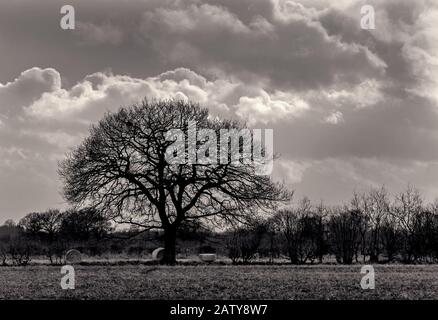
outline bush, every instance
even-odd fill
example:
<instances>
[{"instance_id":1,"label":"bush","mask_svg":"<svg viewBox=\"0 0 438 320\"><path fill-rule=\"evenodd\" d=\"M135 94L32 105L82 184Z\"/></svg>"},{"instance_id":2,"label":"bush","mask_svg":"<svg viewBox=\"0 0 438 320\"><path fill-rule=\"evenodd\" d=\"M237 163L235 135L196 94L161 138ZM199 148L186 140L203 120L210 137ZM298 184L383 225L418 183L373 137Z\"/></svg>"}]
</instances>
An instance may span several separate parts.
<instances>
[{"instance_id":1,"label":"bush","mask_svg":"<svg viewBox=\"0 0 438 320\"><path fill-rule=\"evenodd\" d=\"M8 247L7 252L9 254L12 261L13 265L18 266L26 266L31 260L31 256L32 248L30 244L18 242L19 241L15 241L11 243L10 243Z\"/></svg>"},{"instance_id":2,"label":"bush","mask_svg":"<svg viewBox=\"0 0 438 320\"><path fill-rule=\"evenodd\" d=\"M325 251L325 235L323 215L323 211L320 207L313 208L308 198L303 198L298 207L280 211L274 218L274 223L284 239L285 250L292 264L303 264L309 262L313 263L317 258L322 262L322 257Z\"/></svg>"},{"instance_id":3,"label":"bush","mask_svg":"<svg viewBox=\"0 0 438 320\"><path fill-rule=\"evenodd\" d=\"M263 225L257 225L252 227L246 228L240 228L234 231L229 238L227 242L228 254L233 263L240 263L248 264L256 256L263 234L267 231Z\"/></svg>"}]
</instances>

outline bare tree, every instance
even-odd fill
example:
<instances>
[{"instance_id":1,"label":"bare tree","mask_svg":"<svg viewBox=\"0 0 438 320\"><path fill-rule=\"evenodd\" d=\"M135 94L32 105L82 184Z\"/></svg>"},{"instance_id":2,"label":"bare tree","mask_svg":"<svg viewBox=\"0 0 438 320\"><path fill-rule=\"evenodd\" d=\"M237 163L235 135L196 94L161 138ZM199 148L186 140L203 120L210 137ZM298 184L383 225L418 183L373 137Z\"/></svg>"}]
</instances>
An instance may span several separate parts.
<instances>
[{"instance_id":1,"label":"bare tree","mask_svg":"<svg viewBox=\"0 0 438 320\"><path fill-rule=\"evenodd\" d=\"M367 217L371 228L370 231L369 248L370 262L378 262L379 256L381 253L382 248L381 239L381 229L386 217L390 214L390 203L386 189L383 186L379 189L373 189L369 192L368 196L370 205L365 213Z\"/></svg>"},{"instance_id":2,"label":"bare tree","mask_svg":"<svg viewBox=\"0 0 438 320\"><path fill-rule=\"evenodd\" d=\"M348 208L340 209L334 209L339 213L332 215L332 216L329 222L330 235L331 241L331 248L335 255L337 262L345 264L351 264L356 256L357 257L358 250L360 246L360 238L361 230L365 224L363 213L358 210L349 210Z\"/></svg>"},{"instance_id":3,"label":"bare tree","mask_svg":"<svg viewBox=\"0 0 438 320\"><path fill-rule=\"evenodd\" d=\"M56 235L60 228L62 220L62 213L58 210L54 209L50 209L44 212L34 212L27 215L19 221L19 226L29 235L42 237L44 241L45 240L50 242L54 240Z\"/></svg>"},{"instance_id":4,"label":"bare tree","mask_svg":"<svg viewBox=\"0 0 438 320\"><path fill-rule=\"evenodd\" d=\"M9 254L12 261L14 265L19 266L26 266L31 260L32 244L26 241L23 241L23 239L17 238L18 239L13 239L7 246L7 254ZM4 259L4 263L6 261L5 257Z\"/></svg>"},{"instance_id":5,"label":"bare tree","mask_svg":"<svg viewBox=\"0 0 438 320\"><path fill-rule=\"evenodd\" d=\"M387 258L389 262L393 261L398 253L400 248L400 243L401 237L400 232L396 218L390 214L386 216L382 226L382 232L381 230L382 238L382 244Z\"/></svg>"},{"instance_id":6,"label":"bare tree","mask_svg":"<svg viewBox=\"0 0 438 320\"><path fill-rule=\"evenodd\" d=\"M45 255L49 258L51 264L59 263L66 248L67 244L59 238L60 229L64 215L63 213L56 209L50 209L44 212L34 212L27 215L19 221L19 226L24 232L24 236L23 241L30 242L36 240L40 242L41 248L44 248Z\"/></svg>"},{"instance_id":7,"label":"bare tree","mask_svg":"<svg viewBox=\"0 0 438 320\"><path fill-rule=\"evenodd\" d=\"M246 127L239 123L210 117L207 110L189 102L168 100L150 102L146 101L128 108L122 108L116 113L108 114L96 125L92 126L89 136L60 163L59 171L64 183L63 195L72 204L91 206L102 209L108 217L118 223L127 223L139 226L144 230L163 229L165 251L163 263L174 264L176 235L183 221L200 219L216 223L236 221L245 221L248 217L274 209L276 202L289 200L289 192L281 185L272 182L269 176L255 175L256 168L254 163L247 162L242 155L238 162L230 161L211 164L195 163L173 164L166 161L167 149L179 138L169 139L168 133L170 129L178 129L185 133L186 146L195 143L196 151L201 153L208 144L214 144L214 140L192 141L189 136L191 123L195 123L198 128L213 129L218 136L221 129L242 130ZM228 153L228 161L233 157Z\"/></svg>"},{"instance_id":8,"label":"bare tree","mask_svg":"<svg viewBox=\"0 0 438 320\"><path fill-rule=\"evenodd\" d=\"M272 217L265 221L266 231L266 235L264 245L259 251L263 256L268 256L269 260L268 261L272 264L275 258L277 258L280 256L282 244L281 245L282 239L278 236L281 236L280 231L278 224L276 220L276 216Z\"/></svg>"},{"instance_id":9,"label":"bare tree","mask_svg":"<svg viewBox=\"0 0 438 320\"><path fill-rule=\"evenodd\" d=\"M240 261L244 264L247 264L251 262L251 260L255 258L257 253L263 236L266 232L266 224L255 222L251 225L247 225L243 227L240 227L232 231L227 241L228 255L234 264Z\"/></svg>"},{"instance_id":10,"label":"bare tree","mask_svg":"<svg viewBox=\"0 0 438 320\"><path fill-rule=\"evenodd\" d=\"M106 237L112 229L111 225L101 212L92 208L84 208L80 210L71 209L64 212L59 231L60 235L63 240L78 241L100 240Z\"/></svg>"},{"instance_id":11,"label":"bare tree","mask_svg":"<svg viewBox=\"0 0 438 320\"><path fill-rule=\"evenodd\" d=\"M415 229L416 217L423 211L423 201L418 190L409 184L406 190L396 195L394 203L391 210L391 213L398 222L398 226L400 229L402 237L403 255L405 262L412 262L415 258Z\"/></svg>"},{"instance_id":12,"label":"bare tree","mask_svg":"<svg viewBox=\"0 0 438 320\"><path fill-rule=\"evenodd\" d=\"M390 201L386 190L383 186L377 190L376 188L372 189L367 193L359 194L355 193L352 202L352 209L363 212L366 224L362 234L362 240L363 254L370 256L370 262L378 262L382 249L382 227L386 218L390 212Z\"/></svg>"},{"instance_id":13,"label":"bare tree","mask_svg":"<svg viewBox=\"0 0 438 320\"><path fill-rule=\"evenodd\" d=\"M289 258L292 264L303 264L307 262L313 262L317 258L321 258L321 232L323 232L322 217L314 213L309 199L305 197L301 201L297 207L285 210L281 210L276 216L276 222L286 241L287 250Z\"/></svg>"},{"instance_id":14,"label":"bare tree","mask_svg":"<svg viewBox=\"0 0 438 320\"><path fill-rule=\"evenodd\" d=\"M327 239L326 220L329 213L329 209L323 204L322 200L315 209L315 214L314 216L316 224L315 227L317 239L317 256L320 264L323 262L323 258L326 253L328 248Z\"/></svg>"},{"instance_id":15,"label":"bare tree","mask_svg":"<svg viewBox=\"0 0 438 320\"><path fill-rule=\"evenodd\" d=\"M3 266L7 266L8 254L8 252L7 245L3 243L0 243L0 265Z\"/></svg>"}]
</instances>

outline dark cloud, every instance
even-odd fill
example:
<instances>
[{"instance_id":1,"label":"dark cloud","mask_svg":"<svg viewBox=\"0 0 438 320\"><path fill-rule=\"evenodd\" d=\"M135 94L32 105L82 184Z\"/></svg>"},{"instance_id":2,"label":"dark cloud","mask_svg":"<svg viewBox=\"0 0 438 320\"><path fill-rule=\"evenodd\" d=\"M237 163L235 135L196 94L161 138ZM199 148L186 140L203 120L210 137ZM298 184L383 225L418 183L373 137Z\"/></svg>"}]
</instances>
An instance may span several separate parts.
<instances>
[{"instance_id":1,"label":"dark cloud","mask_svg":"<svg viewBox=\"0 0 438 320\"><path fill-rule=\"evenodd\" d=\"M228 7L205 4L193 4L169 8L161 7L145 13L142 30L146 38L150 39L159 52L173 62L179 62L197 71L219 69L224 72L248 80L258 81L265 80L266 85L277 88L305 90L311 88L341 84L359 83L363 78L379 78L385 74L385 63L365 47L358 43L340 42L338 38L330 37L320 23L313 11L304 9L296 11L273 5L267 17L255 14L246 23Z\"/></svg>"},{"instance_id":2,"label":"dark cloud","mask_svg":"<svg viewBox=\"0 0 438 320\"><path fill-rule=\"evenodd\" d=\"M360 30L360 1L298 0L186 0L123 0L75 0L77 30L67 32L59 27L61 2L53 0L18 0L0 2L0 169L0 219L22 216L29 211L65 205L59 195L59 181L56 174L57 161L86 135L89 124L96 121L106 112L146 97L192 99L208 107L213 113L245 120L252 126L274 128L275 150L283 156L275 168L275 178L282 179L300 193L332 203L345 200L355 188L386 184L388 188L397 189L409 182L416 183L429 198L438 191L434 183L437 177L438 101L438 8L434 2L426 0L415 1L405 0L367 1L376 8L376 30Z\"/></svg>"}]
</instances>

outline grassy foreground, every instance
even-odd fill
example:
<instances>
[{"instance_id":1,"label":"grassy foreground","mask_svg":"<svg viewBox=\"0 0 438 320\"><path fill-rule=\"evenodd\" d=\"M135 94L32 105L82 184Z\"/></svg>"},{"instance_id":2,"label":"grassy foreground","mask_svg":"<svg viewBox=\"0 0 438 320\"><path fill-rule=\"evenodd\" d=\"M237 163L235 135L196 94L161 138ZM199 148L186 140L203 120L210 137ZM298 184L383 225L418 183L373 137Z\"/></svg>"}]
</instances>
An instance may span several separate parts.
<instances>
[{"instance_id":1,"label":"grassy foreground","mask_svg":"<svg viewBox=\"0 0 438 320\"><path fill-rule=\"evenodd\" d=\"M315 266L194 266L158 267L139 265L127 265L123 266L75 266L76 290L62 290L60 286L61 275L59 266L0 267L0 299L7 299L349 299L438 299L438 265L418 266L384 265L375 267L376 275L376 288L372 290L361 290L360 281L362 277L360 265L352 266L327 265Z\"/></svg>"}]
</instances>

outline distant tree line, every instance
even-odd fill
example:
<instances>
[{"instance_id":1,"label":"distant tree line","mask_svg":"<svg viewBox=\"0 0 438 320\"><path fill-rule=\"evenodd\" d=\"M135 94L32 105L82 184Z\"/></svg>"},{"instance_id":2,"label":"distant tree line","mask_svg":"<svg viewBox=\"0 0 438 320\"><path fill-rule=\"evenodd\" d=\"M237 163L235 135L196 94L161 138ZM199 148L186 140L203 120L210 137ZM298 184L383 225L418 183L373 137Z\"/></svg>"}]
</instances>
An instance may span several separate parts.
<instances>
[{"instance_id":1,"label":"distant tree line","mask_svg":"<svg viewBox=\"0 0 438 320\"><path fill-rule=\"evenodd\" d=\"M342 206L328 206L321 204L312 204L308 198L304 198L292 206L281 209L262 220L257 219L221 232L208 229L197 220L183 225L177 235L177 253L185 255L201 253L216 253L221 256L227 256L234 264L247 264L256 262L272 263L286 259L292 264L326 263L335 262L342 264L363 263L434 263L438 262L438 200L432 203L425 203L417 189L409 185L404 191L391 197L383 186L364 193L354 193L350 202ZM52 264L61 264L66 250L76 248L90 256L97 256L104 253L115 254L139 255L150 252L164 243L164 232L143 230L134 226L127 230L116 230L101 211L91 208L76 210L50 210L28 214L16 224L10 219L0 228L0 265L27 265L33 256L44 256Z\"/></svg>"},{"instance_id":2,"label":"distant tree line","mask_svg":"<svg viewBox=\"0 0 438 320\"><path fill-rule=\"evenodd\" d=\"M129 229L116 229L100 211L92 208L62 210L52 209L41 212L33 212L28 214L16 223L12 220L7 220L0 228L0 265L17 265L24 266L33 260L48 260L52 266L65 263L65 253L70 249L77 249L86 256L98 257L104 254L108 256L139 257L145 254L149 254L158 247L162 246L163 238L163 233L156 231L145 231L132 225ZM178 238L182 246L181 251L187 252L187 248L201 246L207 234L197 222L184 224L178 234Z\"/></svg>"},{"instance_id":3,"label":"distant tree line","mask_svg":"<svg viewBox=\"0 0 438 320\"><path fill-rule=\"evenodd\" d=\"M91 208L86 208L78 210L72 210L62 211L53 209L42 212L36 212L30 213L20 220L17 225L10 220L0 227L0 254L1 262L4 266L9 259L15 265L27 265L33 255L42 255L47 257L52 264L61 263L66 250L72 247L78 246L82 243L87 243L88 249L92 248L91 243L96 243L105 238L112 229L111 224L97 211Z\"/></svg>"},{"instance_id":4,"label":"distant tree line","mask_svg":"<svg viewBox=\"0 0 438 320\"><path fill-rule=\"evenodd\" d=\"M343 206L329 207L322 204L314 206L306 197L294 207L280 210L272 217L267 220L258 222L251 226L241 227L229 232L227 243L229 258L236 263L248 263L256 257L267 257L270 262L281 256L287 257L292 264L319 263L332 256L337 263L346 264L370 262L371 263L397 262L408 263L433 263L438 261L438 200L430 204L425 204L418 190L409 185L406 190L396 195L391 199L384 187L371 190L360 194L355 192L349 204Z\"/></svg>"}]
</instances>

